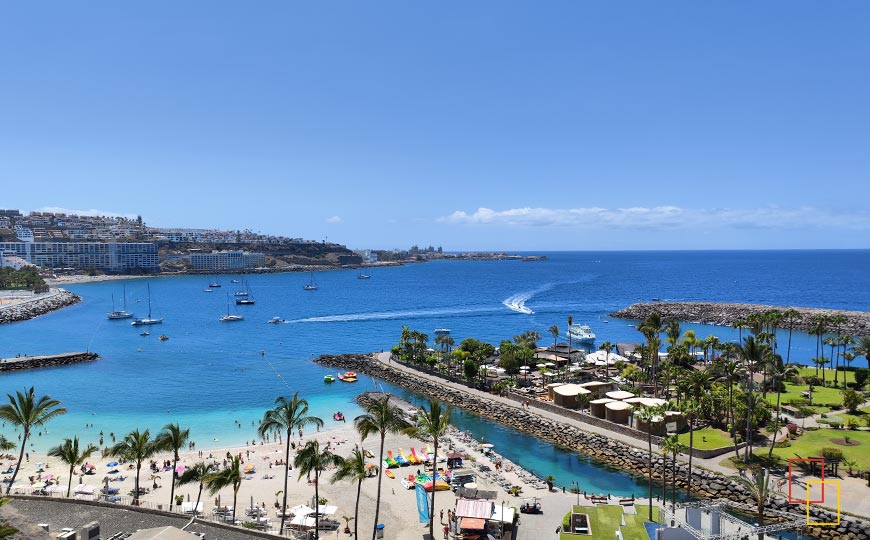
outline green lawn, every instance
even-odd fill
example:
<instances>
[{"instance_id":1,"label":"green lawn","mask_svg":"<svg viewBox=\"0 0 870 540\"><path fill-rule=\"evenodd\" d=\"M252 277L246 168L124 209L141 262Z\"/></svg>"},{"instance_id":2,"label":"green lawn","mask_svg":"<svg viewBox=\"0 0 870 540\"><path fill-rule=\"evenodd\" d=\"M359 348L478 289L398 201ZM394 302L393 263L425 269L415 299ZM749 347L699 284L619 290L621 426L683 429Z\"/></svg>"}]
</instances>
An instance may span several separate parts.
<instances>
[{"instance_id":1,"label":"green lawn","mask_svg":"<svg viewBox=\"0 0 870 540\"><path fill-rule=\"evenodd\" d=\"M822 447L829 447L841 449L845 458L858 461L857 469L870 469L870 431L860 431L834 430L824 428L816 431L807 431L795 440L790 441L791 446L787 448L774 448L774 454L784 460L797 457L820 457ZM842 439L847 436L851 440L857 441L861 444L855 446L843 446L833 443L830 439ZM766 456L768 448L759 448L754 453Z\"/></svg>"},{"instance_id":2,"label":"green lawn","mask_svg":"<svg viewBox=\"0 0 870 540\"><path fill-rule=\"evenodd\" d=\"M706 450L724 447L733 445L730 433L709 426L702 429L694 431L694 447L702 450ZM679 442L688 448L689 442L689 432L679 434Z\"/></svg>"},{"instance_id":3,"label":"green lawn","mask_svg":"<svg viewBox=\"0 0 870 540\"><path fill-rule=\"evenodd\" d=\"M621 518L623 514L622 506L608 505L600 505L595 507L579 506L574 506L575 512L588 514L590 524L591 534L576 534L564 532L560 533L560 540L614 540L617 529L621 528L624 540L648 540L648 536L644 526L649 513L647 506L636 505L637 514L624 514L626 526L621 526ZM657 521L659 517L659 510L657 506L653 506L653 520Z\"/></svg>"},{"instance_id":4,"label":"green lawn","mask_svg":"<svg viewBox=\"0 0 870 540\"><path fill-rule=\"evenodd\" d=\"M812 393L812 406L816 407L816 412L826 412L833 408L839 408L842 404L842 389L825 387L815 386ZM785 383L786 391L781 394L781 405L788 405L791 401L804 399L801 392L809 391L809 385L796 385L789 382ZM767 392L766 401L775 407L777 396L776 392Z\"/></svg>"},{"instance_id":5,"label":"green lawn","mask_svg":"<svg viewBox=\"0 0 870 540\"><path fill-rule=\"evenodd\" d=\"M838 419L844 426L848 418L855 418L858 422L860 427L864 427L868 425L867 420L870 415L870 407L857 410L856 414L852 414L845 411L837 413L834 415L828 415L828 419ZM867 452L870 452L869 448Z\"/></svg>"},{"instance_id":6,"label":"green lawn","mask_svg":"<svg viewBox=\"0 0 870 540\"><path fill-rule=\"evenodd\" d=\"M855 383L855 376L853 371L847 371L845 372L838 372L837 377L841 385L845 374L847 383ZM802 367L798 368L798 372L801 377L816 376L816 367ZM833 381L835 372L833 369L825 369L825 378L826 382ZM866 367L866 362L861 358L862 362L858 363L857 359L852 363L853 367ZM819 377L822 378L821 370L819 370Z\"/></svg>"}]
</instances>

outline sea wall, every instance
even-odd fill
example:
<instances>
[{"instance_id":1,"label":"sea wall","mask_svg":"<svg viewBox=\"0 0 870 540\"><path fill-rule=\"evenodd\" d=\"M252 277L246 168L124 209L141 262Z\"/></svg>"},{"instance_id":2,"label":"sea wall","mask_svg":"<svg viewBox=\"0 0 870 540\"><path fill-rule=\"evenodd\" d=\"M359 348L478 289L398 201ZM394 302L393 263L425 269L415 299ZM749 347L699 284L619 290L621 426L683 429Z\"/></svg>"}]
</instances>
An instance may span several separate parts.
<instances>
[{"instance_id":1,"label":"sea wall","mask_svg":"<svg viewBox=\"0 0 870 540\"><path fill-rule=\"evenodd\" d=\"M0 324L27 320L77 303L81 301L80 297L68 291L61 289L51 289L51 292L43 296L4 306L0 306Z\"/></svg>"},{"instance_id":2,"label":"sea wall","mask_svg":"<svg viewBox=\"0 0 870 540\"><path fill-rule=\"evenodd\" d=\"M86 362L95 360L99 358L99 354L88 352L72 352L54 355L38 356L24 356L12 358L6 358L0 359L0 372L5 372L21 370L63 366Z\"/></svg>"},{"instance_id":3,"label":"sea wall","mask_svg":"<svg viewBox=\"0 0 870 540\"><path fill-rule=\"evenodd\" d=\"M558 446L585 454L600 462L618 469L646 477L650 470L648 451L601 435L587 432L574 426L555 421L527 409L490 400L471 392L433 384L382 364L368 354L321 355L314 362L373 376L421 395L436 398L451 405L542 439ZM692 493L710 499L722 498L745 504L752 504L744 488L734 481L719 474L694 467L692 473ZM870 522L842 515L841 525L837 527L813 527L809 532L818 537L828 539L848 538L864 540L870 539ZM783 497L774 496L768 506L801 514L805 508L791 505ZM652 459L652 476L654 480L654 496L662 489L655 486L655 480L662 477L663 459L654 452ZM836 521L836 515L812 506L811 515L813 521L822 522ZM688 464L678 462L678 487L687 489ZM557 485L565 479L557 479Z\"/></svg>"},{"instance_id":4,"label":"sea wall","mask_svg":"<svg viewBox=\"0 0 870 540\"><path fill-rule=\"evenodd\" d=\"M647 302L631 304L631 306L610 314L611 317L623 319L642 320L655 311L665 318L671 318L685 322L728 326L751 315L774 309L782 311L794 308L799 314L794 323L794 330L807 331L812 325L812 317L819 315L828 316L841 315L846 318L846 322L836 329L831 329L832 332L843 333L855 336L870 335L870 313L865 312L815 308L750 304L706 302ZM787 328L787 324L783 323L780 328Z\"/></svg>"}]
</instances>

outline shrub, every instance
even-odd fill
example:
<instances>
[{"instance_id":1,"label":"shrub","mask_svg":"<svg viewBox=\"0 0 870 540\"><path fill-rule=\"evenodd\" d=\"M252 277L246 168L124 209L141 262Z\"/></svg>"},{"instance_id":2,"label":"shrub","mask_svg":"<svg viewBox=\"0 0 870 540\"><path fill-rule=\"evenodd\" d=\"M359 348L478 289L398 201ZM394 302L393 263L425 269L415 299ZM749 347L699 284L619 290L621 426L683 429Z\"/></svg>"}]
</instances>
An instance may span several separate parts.
<instances>
[{"instance_id":1,"label":"shrub","mask_svg":"<svg viewBox=\"0 0 870 540\"><path fill-rule=\"evenodd\" d=\"M855 384L858 389L863 388L867 381L870 376L870 370L864 368L855 370Z\"/></svg>"},{"instance_id":2,"label":"shrub","mask_svg":"<svg viewBox=\"0 0 870 540\"><path fill-rule=\"evenodd\" d=\"M842 391L843 401L843 406L847 408L852 413L856 412L858 407L863 403L864 399L862 395L858 392L852 389L845 389Z\"/></svg>"},{"instance_id":3,"label":"shrub","mask_svg":"<svg viewBox=\"0 0 870 540\"><path fill-rule=\"evenodd\" d=\"M823 458L834 460L841 460L843 456L842 450L835 448L825 447L821 449L821 454Z\"/></svg>"},{"instance_id":4,"label":"shrub","mask_svg":"<svg viewBox=\"0 0 870 540\"><path fill-rule=\"evenodd\" d=\"M857 430L860 425L860 424L857 418L853 417L849 417L846 421L846 427L851 430Z\"/></svg>"},{"instance_id":5,"label":"shrub","mask_svg":"<svg viewBox=\"0 0 870 540\"><path fill-rule=\"evenodd\" d=\"M775 448L787 448L791 446L791 443L787 440L783 440L785 441L780 441L775 444Z\"/></svg>"}]
</instances>

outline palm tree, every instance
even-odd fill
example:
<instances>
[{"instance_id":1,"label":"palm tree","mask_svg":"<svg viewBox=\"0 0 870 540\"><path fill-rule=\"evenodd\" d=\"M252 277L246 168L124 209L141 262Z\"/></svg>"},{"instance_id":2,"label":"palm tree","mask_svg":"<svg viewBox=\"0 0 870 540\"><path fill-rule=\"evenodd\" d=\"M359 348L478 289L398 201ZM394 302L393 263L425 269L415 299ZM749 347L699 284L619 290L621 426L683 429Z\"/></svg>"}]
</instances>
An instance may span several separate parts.
<instances>
[{"instance_id":1,"label":"palm tree","mask_svg":"<svg viewBox=\"0 0 870 540\"><path fill-rule=\"evenodd\" d=\"M811 318L811 325L807 332L810 335L816 336L816 357L821 357L820 351L824 334L827 330L828 318L823 315L816 315ZM819 374L819 367L817 363L816 372L817 377Z\"/></svg>"},{"instance_id":2,"label":"palm tree","mask_svg":"<svg viewBox=\"0 0 870 540\"><path fill-rule=\"evenodd\" d=\"M388 433L398 433L407 427L403 412L400 408L389 403L389 394L370 402L364 407L365 413L355 418L354 423L357 430L360 434L363 441L370 435L377 433L380 437L379 463L383 463L385 438ZM376 538L381 496L382 475L378 475L378 484L372 536L372 540Z\"/></svg>"},{"instance_id":3,"label":"palm tree","mask_svg":"<svg viewBox=\"0 0 870 540\"><path fill-rule=\"evenodd\" d=\"M829 336L823 340L825 345L829 345L831 351L830 362L831 362L835 372L835 382L834 386L836 387L836 364L834 363L837 359L835 355L834 349L837 344L837 336ZM823 387L824 385L824 367L823 369Z\"/></svg>"},{"instance_id":4,"label":"palm tree","mask_svg":"<svg viewBox=\"0 0 870 540\"><path fill-rule=\"evenodd\" d=\"M559 335L559 329L558 325L553 324L555 325L550 326L547 331L552 337L553 335L554 341L553 350L555 351Z\"/></svg>"},{"instance_id":5,"label":"palm tree","mask_svg":"<svg viewBox=\"0 0 870 540\"><path fill-rule=\"evenodd\" d=\"M453 410L449 407L443 408L439 401L430 399L428 409L421 406L418 410L416 425L402 430L409 435L434 439L432 462L432 490L429 529L429 537L434 539L434 526L436 483L437 477L437 456L439 440L447 431L450 425L450 418Z\"/></svg>"},{"instance_id":6,"label":"palm tree","mask_svg":"<svg viewBox=\"0 0 870 540\"><path fill-rule=\"evenodd\" d=\"M357 483L357 491L354 515L353 519L354 523L354 538L358 538L358 515L362 481L368 477L368 472L366 466L365 455L361 448L357 445L351 453L349 457L344 459L332 477L331 482L347 480ZM379 473L378 468L375 466L375 474Z\"/></svg>"},{"instance_id":7,"label":"palm tree","mask_svg":"<svg viewBox=\"0 0 870 540\"><path fill-rule=\"evenodd\" d=\"M846 354L850 354L847 349L856 342L853 337L848 335L841 335L837 337L838 359L837 365L839 366L839 357L842 357L845 363ZM838 386L838 379L839 367L835 373L835 387ZM843 386L846 387L847 375L847 371L844 371L843 380ZM840 352L840 348L842 348L842 352ZM851 358L855 358L853 354Z\"/></svg>"},{"instance_id":8,"label":"palm tree","mask_svg":"<svg viewBox=\"0 0 870 540\"><path fill-rule=\"evenodd\" d=\"M196 518L203 488L209 479L210 475L214 474L217 469L216 463L199 462L185 469L183 473L178 477L175 483L180 486L192 483L197 483L199 487L193 514L194 518Z\"/></svg>"},{"instance_id":9,"label":"palm tree","mask_svg":"<svg viewBox=\"0 0 870 540\"><path fill-rule=\"evenodd\" d=\"M732 440L734 446L735 456L739 458L739 451L737 445L735 420L734 411L733 388L734 384L742 378L743 373L743 369L740 363L735 360L728 359L720 362L718 366L719 379L727 384L729 399L729 421Z\"/></svg>"},{"instance_id":10,"label":"palm tree","mask_svg":"<svg viewBox=\"0 0 870 540\"><path fill-rule=\"evenodd\" d=\"M172 486L171 484L169 508L171 512L174 502L174 493L176 482L178 475L176 471L177 465L179 458L179 451L188 444L190 433L190 429L183 429L176 423L171 423L164 426L163 430L156 437L155 442L163 449L171 451L173 455Z\"/></svg>"},{"instance_id":11,"label":"palm tree","mask_svg":"<svg viewBox=\"0 0 870 540\"><path fill-rule=\"evenodd\" d=\"M21 427L23 431L19 457L10 481L7 487L6 494L8 495L19 471L23 459L27 441L30 435L32 428L42 426L50 420L67 412L66 408L60 406L61 402L53 399L46 395L36 398L33 386L21 392L16 392L15 396L7 394L9 403L0 407L0 419L7 421L13 426Z\"/></svg>"},{"instance_id":12,"label":"palm tree","mask_svg":"<svg viewBox=\"0 0 870 540\"><path fill-rule=\"evenodd\" d=\"M69 465L69 476L67 496L69 498L71 491L71 486L74 469L82 465L93 453L97 451L97 448L89 444L86 448L80 449L78 436L71 439L65 438L62 444L49 449L47 455L59 458L61 462Z\"/></svg>"},{"instance_id":13,"label":"palm tree","mask_svg":"<svg viewBox=\"0 0 870 540\"><path fill-rule=\"evenodd\" d=\"M276 398L274 407L266 411L258 429L258 433L261 437L273 432L286 434L286 442L284 464L285 468L284 479L284 490L281 523L279 531L283 531L286 518L287 498L287 485L290 465L289 456L291 439L294 431L312 425L318 428L323 426L323 420L315 416L309 414L309 405L307 400L300 398L297 391L290 399L281 396Z\"/></svg>"},{"instance_id":14,"label":"palm tree","mask_svg":"<svg viewBox=\"0 0 870 540\"><path fill-rule=\"evenodd\" d=\"M14 442L8 440L4 435L0 434L0 451L8 451L14 449L16 445Z\"/></svg>"},{"instance_id":15,"label":"palm tree","mask_svg":"<svg viewBox=\"0 0 870 540\"><path fill-rule=\"evenodd\" d=\"M856 344L853 348L854 354L858 356L864 356L866 360L868 365L868 369L870 369L870 336L863 336L858 338Z\"/></svg>"},{"instance_id":16,"label":"palm tree","mask_svg":"<svg viewBox=\"0 0 870 540\"><path fill-rule=\"evenodd\" d=\"M788 324L788 335L787 350L786 365L790 364L790 354L792 335L795 323L802 317L797 310L790 308L783 312L783 320Z\"/></svg>"},{"instance_id":17,"label":"palm tree","mask_svg":"<svg viewBox=\"0 0 870 540\"><path fill-rule=\"evenodd\" d=\"M764 514L765 504L769 496L769 474L767 469L762 469L751 474L751 478L746 478L739 476L732 476L731 478L740 484L756 503L757 507L758 527L764 527ZM758 533L758 540L764 540L764 533Z\"/></svg>"},{"instance_id":18,"label":"palm tree","mask_svg":"<svg viewBox=\"0 0 870 540\"><path fill-rule=\"evenodd\" d=\"M232 486L233 490L233 502L232 521L235 525L235 520L237 501L237 495L241 485L243 477L241 469L241 459L240 455L236 455L232 459L229 466L219 471L204 476L204 482L210 493L213 495L219 492L224 487Z\"/></svg>"},{"instance_id":19,"label":"palm tree","mask_svg":"<svg viewBox=\"0 0 870 540\"><path fill-rule=\"evenodd\" d=\"M156 454L162 449L155 440L150 438L150 430L146 429L144 432L140 432L138 428L129 433L120 441L105 451L103 455L110 455L127 461L131 461L135 462L136 468L136 473L134 485L134 496L133 505L137 507L140 495L139 486L139 482L142 463Z\"/></svg>"},{"instance_id":20,"label":"palm tree","mask_svg":"<svg viewBox=\"0 0 870 540\"><path fill-rule=\"evenodd\" d=\"M668 453L672 453L672 462L671 466L672 480L672 508L675 508L677 483L676 468L677 454L683 451L685 447L679 440L677 433L662 439L662 451L666 459ZM663 497L663 504L665 503L665 499Z\"/></svg>"},{"instance_id":21,"label":"palm tree","mask_svg":"<svg viewBox=\"0 0 870 540\"><path fill-rule=\"evenodd\" d=\"M650 377L653 381L654 389L653 391L654 395L658 395L658 378L657 373L658 369L658 354L660 342L660 335L664 328L663 322L660 314L656 312L651 312L637 328L645 337L647 341L647 347L650 358L648 364L651 370Z\"/></svg>"},{"instance_id":22,"label":"palm tree","mask_svg":"<svg viewBox=\"0 0 870 540\"><path fill-rule=\"evenodd\" d=\"M606 373L607 377L611 376L610 375L610 366L608 362L610 353L614 347L609 341L605 341L599 346L599 350L605 350Z\"/></svg>"},{"instance_id":23,"label":"palm tree","mask_svg":"<svg viewBox=\"0 0 870 540\"><path fill-rule=\"evenodd\" d=\"M772 453L774 448L779 427L779 421L781 413L781 394L783 382L797 373L797 369L786 364L779 368L773 367L771 374L771 379L776 388L777 395L776 406L776 413L774 423L774 428L768 455L768 460L772 459Z\"/></svg>"},{"instance_id":24,"label":"palm tree","mask_svg":"<svg viewBox=\"0 0 870 540\"><path fill-rule=\"evenodd\" d=\"M297 480L301 479L302 475L308 475L314 471L314 480L316 509L315 519L318 519L320 502L319 493L319 480L321 472L332 466L340 466L344 459L333 453L326 447L322 448L317 440L313 439L306 442L304 446L297 454L294 459L294 466L297 467L299 475ZM315 540L319 540L319 527L315 526Z\"/></svg>"},{"instance_id":25,"label":"palm tree","mask_svg":"<svg viewBox=\"0 0 870 540\"><path fill-rule=\"evenodd\" d=\"M666 336L666 341L670 346L676 345L679 341L681 333L681 327L679 322L675 319L667 319L664 323L664 332Z\"/></svg>"},{"instance_id":26,"label":"palm tree","mask_svg":"<svg viewBox=\"0 0 870 540\"><path fill-rule=\"evenodd\" d=\"M712 387L712 380L710 374L706 371L692 370L685 378L686 387L690 398L685 400L684 410L688 413L690 434L689 446L688 475L688 490L691 491L692 469L692 452L694 445L693 439L695 414L697 414L698 406L704 393Z\"/></svg>"},{"instance_id":27,"label":"palm tree","mask_svg":"<svg viewBox=\"0 0 870 540\"><path fill-rule=\"evenodd\" d=\"M754 336L748 336L739 350L740 357L748 368L746 385L747 407L746 432L746 444L744 454L744 462L748 462L749 456L752 450L752 434L751 430L752 426L753 410L754 406L758 401L753 398L753 391L754 382L753 377L754 369L767 363L772 353L768 347Z\"/></svg>"},{"instance_id":28,"label":"palm tree","mask_svg":"<svg viewBox=\"0 0 870 540\"><path fill-rule=\"evenodd\" d=\"M633 414L637 419L647 424L648 454L648 498L650 502L648 520L653 522L652 511L652 475L653 471L652 462L652 419L662 414L664 410L661 406L655 406L651 407L643 407Z\"/></svg>"}]
</instances>

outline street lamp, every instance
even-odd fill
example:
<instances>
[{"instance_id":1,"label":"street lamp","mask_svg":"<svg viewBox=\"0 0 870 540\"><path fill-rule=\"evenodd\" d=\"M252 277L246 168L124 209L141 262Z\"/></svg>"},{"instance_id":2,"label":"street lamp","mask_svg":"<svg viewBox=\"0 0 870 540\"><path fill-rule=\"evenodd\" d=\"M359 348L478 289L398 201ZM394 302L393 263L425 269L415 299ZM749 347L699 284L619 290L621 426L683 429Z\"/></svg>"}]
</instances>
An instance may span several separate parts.
<instances>
[{"instance_id":1,"label":"street lamp","mask_svg":"<svg viewBox=\"0 0 870 540\"><path fill-rule=\"evenodd\" d=\"M579 500L580 487L579 486L579 481L572 481L571 485L572 487L575 491L577 498L577 506L579 506L580 505Z\"/></svg>"}]
</instances>

